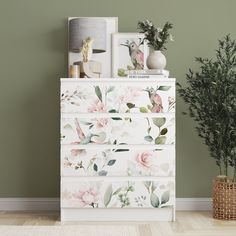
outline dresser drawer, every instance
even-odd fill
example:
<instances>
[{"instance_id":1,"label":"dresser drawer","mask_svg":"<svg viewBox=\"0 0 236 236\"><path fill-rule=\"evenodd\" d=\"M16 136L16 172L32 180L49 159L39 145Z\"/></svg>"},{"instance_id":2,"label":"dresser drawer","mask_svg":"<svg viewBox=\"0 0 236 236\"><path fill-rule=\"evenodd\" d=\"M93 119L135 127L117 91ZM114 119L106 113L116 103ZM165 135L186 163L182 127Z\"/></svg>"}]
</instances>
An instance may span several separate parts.
<instances>
[{"instance_id":1,"label":"dresser drawer","mask_svg":"<svg viewBox=\"0 0 236 236\"><path fill-rule=\"evenodd\" d=\"M80 118L68 118L62 117L61 122L61 140L62 144L91 144L89 143L98 144L166 144L173 144L175 136L175 118L171 116L163 117L151 117L139 116L134 117L127 115L127 117L121 117L117 116L108 117L104 116L95 118L88 117Z\"/></svg>"},{"instance_id":2,"label":"dresser drawer","mask_svg":"<svg viewBox=\"0 0 236 236\"><path fill-rule=\"evenodd\" d=\"M146 113L161 113L174 112L175 108L175 88L174 84L170 85L162 84L158 83L148 85L150 84L142 84L139 86L121 86L123 85L113 87L113 90L106 95L106 106L108 111L119 113L141 113L139 112Z\"/></svg>"},{"instance_id":3,"label":"dresser drawer","mask_svg":"<svg viewBox=\"0 0 236 236\"><path fill-rule=\"evenodd\" d=\"M72 113L101 113L106 112L106 111L105 102L106 104L104 93L105 95L105 86L100 85L100 86L95 85L97 86L82 84L81 85L78 81L77 83L65 83L61 85L61 112Z\"/></svg>"},{"instance_id":4,"label":"dresser drawer","mask_svg":"<svg viewBox=\"0 0 236 236\"><path fill-rule=\"evenodd\" d=\"M164 180L158 181L149 180L143 181L138 180L134 181L131 180L127 181L106 180L102 181L83 181L79 179L69 180L63 179L61 185L61 207L68 208L160 208L174 205L174 191L175 187L173 181Z\"/></svg>"},{"instance_id":5,"label":"dresser drawer","mask_svg":"<svg viewBox=\"0 0 236 236\"><path fill-rule=\"evenodd\" d=\"M77 146L65 145L61 147L61 175L64 176L175 176L174 160L175 160L174 148L156 149L149 147L141 147L137 148L131 147L125 148L122 146L114 146L113 148L95 147L87 147L82 149Z\"/></svg>"},{"instance_id":6,"label":"dresser drawer","mask_svg":"<svg viewBox=\"0 0 236 236\"><path fill-rule=\"evenodd\" d=\"M118 113L166 113L175 111L175 87L174 83L167 83L163 82L153 83L138 83L135 85L128 83L128 85L120 85L120 83L114 83L110 82L101 84L102 83L82 83L79 82L75 83L63 83L61 87L61 111L71 113L103 113L107 112Z\"/></svg>"}]
</instances>

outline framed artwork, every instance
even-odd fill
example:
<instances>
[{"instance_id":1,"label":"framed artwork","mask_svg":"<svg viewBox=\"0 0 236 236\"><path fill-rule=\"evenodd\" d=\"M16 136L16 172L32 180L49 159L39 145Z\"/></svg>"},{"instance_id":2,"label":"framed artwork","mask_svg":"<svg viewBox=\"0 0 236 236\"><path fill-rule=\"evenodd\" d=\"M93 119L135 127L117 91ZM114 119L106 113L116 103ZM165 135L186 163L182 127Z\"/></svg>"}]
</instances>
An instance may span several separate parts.
<instances>
[{"instance_id":1,"label":"framed artwork","mask_svg":"<svg viewBox=\"0 0 236 236\"><path fill-rule=\"evenodd\" d=\"M101 19L105 20L106 24L106 51L102 53L97 53L92 55L92 60L101 62L102 68L101 78L108 78L112 76L112 34L118 32L118 17L69 17L68 20L68 30L69 28L69 21L76 18L84 18L97 19ZM68 72L71 64L72 66L74 62L81 61L83 60L82 54L69 51L69 46L68 49ZM69 32L68 34L68 39L69 37Z\"/></svg>"},{"instance_id":2,"label":"framed artwork","mask_svg":"<svg viewBox=\"0 0 236 236\"><path fill-rule=\"evenodd\" d=\"M112 72L113 77L127 77L128 74L132 72L133 73L140 70L146 69L146 60L148 53L148 48L146 43L144 39L144 34L136 33L116 33L112 35L113 56L112 59Z\"/></svg>"}]
</instances>

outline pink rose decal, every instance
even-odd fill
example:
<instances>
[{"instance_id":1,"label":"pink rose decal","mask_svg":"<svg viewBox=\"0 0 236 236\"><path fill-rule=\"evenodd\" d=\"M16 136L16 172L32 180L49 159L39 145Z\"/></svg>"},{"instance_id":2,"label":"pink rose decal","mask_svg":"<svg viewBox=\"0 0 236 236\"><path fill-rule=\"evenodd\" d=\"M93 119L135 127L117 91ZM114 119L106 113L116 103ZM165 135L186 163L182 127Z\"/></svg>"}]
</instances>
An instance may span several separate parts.
<instances>
[{"instance_id":1,"label":"pink rose decal","mask_svg":"<svg viewBox=\"0 0 236 236\"><path fill-rule=\"evenodd\" d=\"M88 108L88 112L94 113L99 112L106 112L106 109L104 104L98 99L96 100L95 100L93 104Z\"/></svg>"},{"instance_id":2,"label":"pink rose decal","mask_svg":"<svg viewBox=\"0 0 236 236\"><path fill-rule=\"evenodd\" d=\"M98 204L99 196L99 192L94 187L90 187L87 189L81 190L76 193L72 194L74 195L72 196L78 200L81 207L90 206L94 207Z\"/></svg>"},{"instance_id":3,"label":"pink rose decal","mask_svg":"<svg viewBox=\"0 0 236 236\"><path fill-rule=\"evenodd\" d=\"M137 99L136 98L140 96L142 90L141 88L133 87L127 87L127 88L124 92L124 94L123 94L119 97L120 103L126 103L133 102Z\"/></svg>"},{"instance_id":4,"label":"pink rose decal","mask_svg":"<svg viewBox=\"0 0 236 236\"><path fill-rule=\"evenodd\" d=\"M153 157L152 153L148 152L141 152L143 153L138 153L135 160L136 160L136 161L140 167L146 170L150 170L154 167L153 164Z\"/></svg>"}]
</instances>

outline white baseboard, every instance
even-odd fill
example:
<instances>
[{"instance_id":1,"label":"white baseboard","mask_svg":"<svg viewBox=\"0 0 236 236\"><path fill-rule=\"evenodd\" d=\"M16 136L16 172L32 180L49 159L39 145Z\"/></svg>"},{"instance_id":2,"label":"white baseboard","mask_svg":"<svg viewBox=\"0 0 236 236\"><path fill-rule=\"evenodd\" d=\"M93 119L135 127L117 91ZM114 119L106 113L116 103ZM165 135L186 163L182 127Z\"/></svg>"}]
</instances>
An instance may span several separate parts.
<instances>
[{"instance_id":1,"label":"white baseboard","mask_svg":"<svg viewBox=\"0 0 236 236\"><path fill-rule=\"evenodd\" d=\"M59 198L0 198L0 211L54 211L59 211L60 205L60 203ZM176 209L180 211L191 211L195 210L199 211L210 210L212 209L212 199L210 198L177 198L176 201Z\"/></svg>"},{"instance_id":2,"label":"white baseboard","mask_svg":"<svg viewBox=\"0 0 236 236\"><path fill-rule=\"evenodd\" d=\"M212 199L210 198L177 198L176 201L176 210L183 211L207 211L212 210Z\"/></svg>"},{"instance_id":3,"label":"white baseboard","mask_svg":"<svg viewBox=\"0 0 236 236\"><path fill-rule=\"evenodd\" d=\"M52 211L58 211L60 207L60 203L59 198L0 198L0 210L3 211L47 211L45 210Z\"/></svg>"}]
</instances>

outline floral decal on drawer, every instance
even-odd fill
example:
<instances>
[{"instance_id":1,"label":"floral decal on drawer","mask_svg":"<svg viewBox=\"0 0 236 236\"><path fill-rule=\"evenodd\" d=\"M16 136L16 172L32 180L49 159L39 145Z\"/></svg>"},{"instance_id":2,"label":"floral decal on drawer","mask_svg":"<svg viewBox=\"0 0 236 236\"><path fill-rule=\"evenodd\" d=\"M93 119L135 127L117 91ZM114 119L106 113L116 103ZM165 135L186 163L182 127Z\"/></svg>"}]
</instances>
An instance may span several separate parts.
<instances>
[{"instance_id":1,"label":"floral decal on drawer","mask_svg":"<svg viewBox=\"0 0 236 236\"><path fill-rule=\"evenodd\" d=\"M152 117L154 118L146 117L128 117L124 118L113 116L115 117L94 118L90 118L86 119L82 118L61 118L61 139L63 144L87 144L91 143L96 144L174 144L174 134L175 136L174 124L175 120L174 117Z\"/></svg>"},{"instance_id":2,"label":"floral decal on drawer","mask_svg":"<svg viewBox=\"0 0 236 236\"><path fill-rule=\"evenodd\" d=\"M174 181L129 181L115 182L103 181L83 182L77 181L79 182L72 182L62 183L62 193L61 191L62 202L61 203L62 207L93 208L137 208L141 207L148 208L160 208L174 205Z\"/></svg>"},{"instance_id":3,"label":"floral decal on drawer","mask_svg":"<svg viewBox=\"0 0 236 236\"><path fill-rule=\"evenodd\" d=\"M174 86L169 86L160 85L160 86L152 87L118 86L114 87L113 91L107 95L106 100L106 105L109 112L118 113L128 113L133 112L140 113L138 112L145 113L155 113L170 112L174 112L175 106L175 95Z\"/></svg>"},{"instance_id":4,"label":"floral decal on drawer","mask_svg":"<svg viewBox=\"0 0 236 236\"><path fill-rule=\"evenodd\" d=\"M61 152L61 164L62 176L174 176L174 149L163 150L165 149L160 150L154 149L155 150L141 149L126 149L120 146L113 149L103 149L99 148L87 149L83 149L67 147L62 147Z\"/></svg>"},{"instance_id":5,"label":"floral decal on drawer","mask_svg":"<svg viewBox=\"0 0 236 236\"><path fill-rule=\"evenodd\" d=\"M71 112L90 113L97 113L106 112L105 99L105 93L104 95L105 87L103 86L85 86L81 85L76 87L72 86L66 86L62 87L61 98L61 111L64 112Z\"/></svg>"},{"instance_id":6,"label":"floral decal on drawer","mask_svg":"<svg viewBox=\"0 0 236 236\"><path fill-rule=\"evenodd\" d=\"M61 99L61 112L69 112L76 113L74 112L87 113L101 113L105 112L116 113L153 113L174 112L175 108L175 90L174 86L170 86L162 85L145 87L147 86L100 86L82 85L77 87L73 86L66 85L62 86Z\"/></svg>"}]
</instances>

